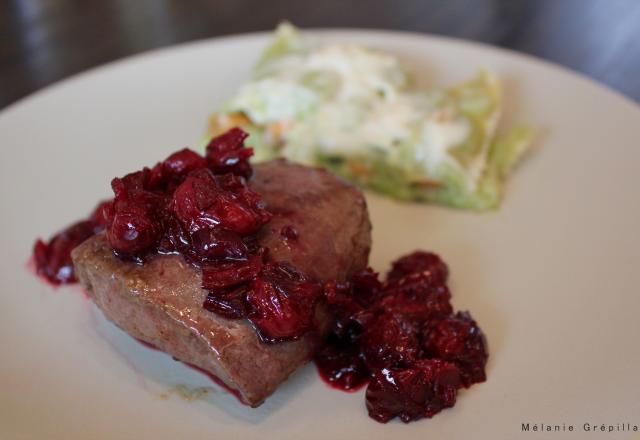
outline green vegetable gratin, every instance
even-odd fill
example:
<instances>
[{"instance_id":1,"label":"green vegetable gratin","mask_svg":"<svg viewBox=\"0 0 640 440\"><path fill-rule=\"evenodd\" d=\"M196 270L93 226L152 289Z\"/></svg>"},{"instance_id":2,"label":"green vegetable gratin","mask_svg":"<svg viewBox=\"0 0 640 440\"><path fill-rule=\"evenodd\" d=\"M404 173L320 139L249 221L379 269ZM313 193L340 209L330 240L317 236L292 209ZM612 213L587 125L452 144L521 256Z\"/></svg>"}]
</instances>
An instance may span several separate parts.
<instances>
[{"instance_id":1,"label":"green vegetable gratin","mask_svg":"<svg viewBox=\"0 0 640 440\"><path fill-rule=\"evenodd\" d=\"M247 143L255 149L255 161L281 157L311 165L320 165L361 186L398 199L435 203L473 210L495 209L499 206L507 176L531 144L534 132L527 126L514 127L501 136L496 133L502 109L501 84L493 73L483 70L473 79L448 89L416 87L399 61L392 55L351 44L314 45L302 38L299 31L289 24L282 24L255 67L252 77L210 120L210 136L237 125L251 133Z\"/></svg>"}]
</instances>

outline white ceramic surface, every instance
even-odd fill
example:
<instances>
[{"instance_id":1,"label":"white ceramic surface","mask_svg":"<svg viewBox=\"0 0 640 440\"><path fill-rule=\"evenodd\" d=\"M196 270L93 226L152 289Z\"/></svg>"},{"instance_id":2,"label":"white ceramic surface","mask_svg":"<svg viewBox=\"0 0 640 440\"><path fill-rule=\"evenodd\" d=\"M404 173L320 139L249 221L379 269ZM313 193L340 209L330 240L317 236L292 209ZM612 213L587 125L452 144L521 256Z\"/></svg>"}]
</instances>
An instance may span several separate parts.
<instances>
[{"instance_id":1,"label":"white ceramic surface","mask_svg":"<svg viewBox=\"0 0 640 440\"><path fill-rule=\"evenodd\" d=\"M640 110L634 103L573 73L518 54L459 41L410 34L372 31L314 32L315 37L333 41L354 41L397 53L420 74L420 80L446 85L471 76L479 66L491 66L506 82L506 122L525 121L541 129L536 149L512 178L501 211L479 214L435 207L398 203L368 194L374 234L371 264L383 272L392 258L418 247L438 251L450 265L455 307L471 310L487 334L491 352L487 382L460 393L458 405L430 420L404 425L396 421L383 426L366 417L363 392L345 395L325 387L310 365L298 373L259 409L248 409L217 388L204 390L205 395L190 402L179 396L198 387L209 387L207 380L160 353L143 348L114 327L74 287L54 290L35 279L25 266L34 238L48 235L91 210L97 200L109 194L109 179L161 159L171 151L198 142L209 113L244 81L268 37L260 34L203 41L144 54L75 76L24 99L0 113L0 280L0 439L117 439L168 438L355 439L572 438L640 438L640 432L584 433L583 423L640 425L640 231ZM573 424L575 432L538 434L521 432L521 423Z\"/></svg>"}]
</instances>

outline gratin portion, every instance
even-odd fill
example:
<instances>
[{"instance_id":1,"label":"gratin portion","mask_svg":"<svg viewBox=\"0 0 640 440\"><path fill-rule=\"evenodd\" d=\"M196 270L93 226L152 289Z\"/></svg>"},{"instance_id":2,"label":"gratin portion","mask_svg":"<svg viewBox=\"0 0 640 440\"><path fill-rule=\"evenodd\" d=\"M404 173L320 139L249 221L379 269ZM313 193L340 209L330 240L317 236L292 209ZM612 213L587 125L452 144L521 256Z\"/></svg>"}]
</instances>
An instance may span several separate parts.
<instances>
[{"instance_id":1,"label":"gratin portion","mask_svg":"<svg viewBox=\"0 0 640 440\"><path fill-rule=\"evenodd\" d=\"M481 210L499 207L506 176L531 143L532 129L522 126L513 128L498 137L497 128L502 110L501 84L493 73L484 70L467 82L450 88L420 88L412 82L409 74L397 58L389 54L351 44L316 45L303 39L297 29L288 24L282 24L255 67L252 78L210 118L209 130L211 135L217 135L234 126L240 126L251 134L247 143L255 149L255 161L262 161L281 156L305 164L321 165L355 183L395 198L438 203L463 208Z\"/></svg>"}]
</instances>

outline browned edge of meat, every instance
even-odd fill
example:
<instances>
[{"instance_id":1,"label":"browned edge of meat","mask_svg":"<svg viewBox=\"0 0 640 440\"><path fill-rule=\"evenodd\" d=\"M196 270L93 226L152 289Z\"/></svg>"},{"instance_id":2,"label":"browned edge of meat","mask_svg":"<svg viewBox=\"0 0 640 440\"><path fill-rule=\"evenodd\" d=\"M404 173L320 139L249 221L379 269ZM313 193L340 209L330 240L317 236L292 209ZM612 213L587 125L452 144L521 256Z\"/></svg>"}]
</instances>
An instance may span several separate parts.
<instances>
[{"instance_id":1,"label":"browned edge of meat","mask_svg":"<svg viewBox=\"0 0 640 440\"><path fill-rule=\"evenodd\" d=\"M72 255L78 278L107 318L132 336L148 343L182 361L200 368L214 375L250 406L258 406L294 371L310 359L332 320L324 306L319 308L316 313L320 323L320 335L308 335L296 341L272 344L262 343L248 320L228 320L201 308L207 292L201 288L201 273L179 256L157 256L141 265L123 261L114 256L104 236L100 234L91 238L74 250ZM287 261L317 279L344 281L352 274L366 268L371 241L371 229L364 197L357 189L323 170L290 163L282 159L257 165L250 186L260 193L274 217L259 234L260 244L269 248L271 257L276 261ZM280 232L286 225L298 231L298 240L287 239Z\"/></svg>"}]
</instances>

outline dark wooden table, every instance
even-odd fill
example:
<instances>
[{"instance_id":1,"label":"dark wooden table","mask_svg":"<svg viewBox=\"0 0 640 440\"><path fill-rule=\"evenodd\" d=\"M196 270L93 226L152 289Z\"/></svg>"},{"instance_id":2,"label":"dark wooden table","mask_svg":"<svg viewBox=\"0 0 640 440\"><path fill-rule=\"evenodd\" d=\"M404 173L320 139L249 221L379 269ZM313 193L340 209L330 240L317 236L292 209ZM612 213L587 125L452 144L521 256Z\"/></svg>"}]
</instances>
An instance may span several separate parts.
<instances>
[{"instance_id":1,"label":"dark wooden table","mask_svg":"<svg viewBox=\"0 0 640 440\"><path fill-rule=\"evenodd\" d=\"M510 48L538 56L572 68L608 85L635 100L640 102L640 0L306 0L0 0L0 109L30 93L67 76L112 60L151 49L191 40L221 35L271 29L283 18L303 27L354 27L396 29L453 36Z\"/></svg>"}]
</instances>

